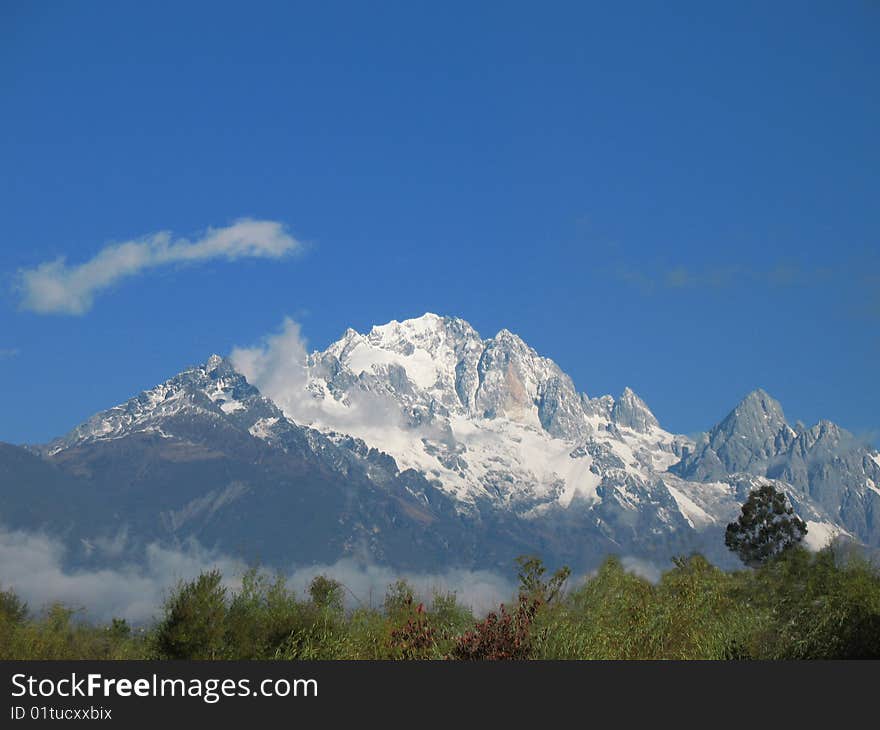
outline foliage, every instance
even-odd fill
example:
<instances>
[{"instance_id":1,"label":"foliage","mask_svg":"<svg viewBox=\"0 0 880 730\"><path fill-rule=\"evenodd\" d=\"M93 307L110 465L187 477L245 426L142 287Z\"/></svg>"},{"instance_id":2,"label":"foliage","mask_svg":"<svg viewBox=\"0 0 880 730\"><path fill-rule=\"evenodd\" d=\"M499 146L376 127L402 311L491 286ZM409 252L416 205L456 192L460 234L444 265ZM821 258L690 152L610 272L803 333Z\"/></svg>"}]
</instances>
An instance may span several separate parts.
<instances>
[{"instance_id":1,"label":"foliage","mask_svg":"<svg viewBox=\"0 0 880 730\"><path fill-rule=\"evenodd\" d=\"M133 628L121 619L94 626L69 607L55 604L33 614L11 588L0 592L0 659L248 658L253 659L748 659L880 658L880 573L875 565L855 550L836 545L814 554L793 545L753 569L725 573L699 555L676 558L655 584L627 570L619 559L610 556L595 572L564 591L569 575L565 568L549 577L540 559L528 557L517 561L521 583L515 600L479 619L451 593L438 592L426 599L404 580L390 585L380 610L361 605L345 610L341 585L321 575L310 583L306 597L297 597L282 577L255 570L245 573L237 590L228 590L218 572L206 573L173 589L155 626Z\"/></svg>"},{"instance_id":2,"label":"foliage","mask_svg":"<svg viewBox=\"0 0 880 730\"><path fill-rule=\"evenodd\" d=\"M779 555L792 546L797 545L807 533L807 526L794 512L784 493L767 484L751 492L747 500L742 506L740 515L736 522L728 524L725 535L725 545L739 556L746 566L756 567Z\"/></svg>"},{"instance_id":3,"label":"foliage","mask_svg":"<svg viewBox=\"0 0 880 730\"><path fill-rule=\"evenodd\" d=\"M413 608L413 599L408 596L405 608L409 614L404 625L391 630L390 636L392 649L399 653L401 659L428 659L436 643L435 632L429 621L423 602Z\"/></svg>"},{"instance_id":4,"label":"foliage","mask_svg":"<svg viewBox=\"0 0 880 730\"><path fill-rule=\"evenodd\" d=\"M509 613L503 603L500 607L500 613L491 612L482 622L477 623L473 630L465 633L457 642L451 654L451 658L459 660L521 660L530 658L531 646L530 627L540 605L537 599L520 594L515 611Z\"/></svg>"},{"instance_id":5,"label":"foliage","mask_svg":"<svg viewBox=\"0 0 880 730\"><path fill-rule=\"evenodd\" d=\"M814 555L801 548L792 550L765 568L757 575L752 588L752 600L760 605L769 618L762 631L757 632L750 647L750 654L756 658L785 659L880 658L880 581L876 567L859 553L833 544Z\"/></svg>"},{"instance_id":6,"label":"foliage","mask_svg":"<svg viewBox=\"0 0 880 730\"><path fill-rule=\"evenodd\" d=\"M518 572L519 588L520 595L524 595L533 600L537 601L541 604L548 604L558 597L571 573L570 567L564 566L555 572L547 582L542 579L546 569L542 560L535 556L520 556L515 560L519 568Z\"/></svg>"},{"instance_id":7,"label":"foliage","mask_svg":"<svg viewBox=\"0 0 880 730\"><path fill-rule=\"evenodd\" d=\"M340 582L323 575L318 575L311 582L309 588L309 594L313 603L317 606L340 614L343 610L344 596L344 589Z\"/></svg>"},{"instance_id":8,"label":"foliage","mask_svg":"<svg viewBox=\"0 0 880 730\"><path fill-rule=\"evenodd\" d=\"M273 579L255 569L251 569L243 577L240 591L231 598L222 631L225 655L245 659L269 659L284 651L291 636L305 623L302 615L303 610L287 587L284 578L280 576Z\"/></svg>"},{"instance_id":9,"label":"foliage","mask_svg":"<svg viewBox=\"0 0 880 730\"><path fill-rule=\"evenodd\" d=\"M457 595L453 592L435 592L429 609L428 614L435 629L438 639L438 644L450 643L474 624L474 617L470 608L459 603Z\"/></svg>"},{"instance_id":10,"label":"foliage","mask_svg":"<svg viewBox=\"0 0 880 730\"><path fill-rule=\"evenodd\" d=\"M654 639L654 653L656 658L677 659L715 659L732 658L747 631L750 622L755 620L747 606L736 601L732 592L734 578L712 565L701 555L674 558L674 568L663 574L655 590L656 599L652 610L650 632Z\"/></svg>"},{"instance_id":11,"label":"foliage","mask_svg":"<svg viewBox=\"0 0 880 730\"><path fill-rule=\"evenodd\" d=\"M648 581L625 570L619 559L610 556L600 567L596 574L586 580L564 600L538 617L539 640L534 649L535 658L580 659L633 659L650 658L656 655L656 643L652 634L652 618L656 601L656 589Z\"/></svg>"},{"instance_id":12,"label":"foliage","mask_svg":"<svg viewBox=\"0 0 880 730\"><path fill-rule=\"evenodd\" d=\"M107 626L94 626L74 619L74 611L67 607L57 604L47 607L41 616L22 614L13 622L7 613L0 614L0 659L28 659L51 660L74 659L133 659L147 657L149 650L144 633L140 631L123 631L118 621Z\"/></svg>"},{"instance_id":13,"label":"foliage","mask_svg":"<svg viewBox=\"0 0 880 730\"><path fill-rule=\"evenodd\" d=\"M518 566L519 592L515 608L511 613L503 603L499 611L489 613L486 618L460 637L451 652L451 658L463 660L519 660L531 658L535 638L533 625L539 612L548 608L558 599L571 572L567 566L559 569L547 580L542 579L547 570L541 559L535 556L520 556L515 560Z\"/></svg>"},{"instance_id":14,"label":"foliage","mask_svg":"<svg viewBox=\"0 0 880 730\"><path fill-rule=\"evenodd\" d=\"M156 632L156 648L159 658L170 659L216 659L223 658L225 624L228 611L226 589L222 584L222 577L219 571L215 570L199 576L196 580L180 585L177 591L166 602L165 615Z\"/></svg>"},{"instance_id":15,"label":"foliage","mask_svg":"<svg viewBox=\"0 0 880 730\"><path fill-rule=\"evenodd\" d=\"M9 590L0 590L0 620L4 620L14 624L19 623L27 617L28 613L28 606L11 589Z\"/></svg>"}]
</instances>

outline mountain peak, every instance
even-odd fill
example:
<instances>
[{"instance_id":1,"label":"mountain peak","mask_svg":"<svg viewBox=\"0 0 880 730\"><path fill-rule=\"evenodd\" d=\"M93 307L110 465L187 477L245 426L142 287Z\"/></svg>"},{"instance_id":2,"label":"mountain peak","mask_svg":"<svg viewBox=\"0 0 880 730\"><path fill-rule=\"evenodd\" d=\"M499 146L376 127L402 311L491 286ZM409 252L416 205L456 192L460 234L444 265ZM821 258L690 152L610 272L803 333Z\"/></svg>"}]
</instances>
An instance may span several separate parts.
<instances>
[{"instance_id":1,"label":"mountain peak","mask_svg":"<svg viewBox=\"0 0 880 730\"><path fill-rule=\"evenodd\" d=\"M501 328L493 339L494 343L505 347L519 349L529 351L533 351L524 340L518 335L506 328Z\"/></svg>"},{"instance_id":2,"label":"mountain peak","mask_svg":"<svg viewBox=\"0 0 880 730\"><path fill-rule=\"evenodd\" d=\"M809 448L813 448L816 444L821 443L833 448L845 444L853 445L856 441L854 437L835 423L826 419L820 419L816 424L803 432L799 435L805 445Z\"/></svg>"},{"instance_id":3,"label":"mountain peak","mask_svg":"<svg viewBox=\"0 0 880 730\"><path fill-rule=\"evenodd\" d=\"M675 471L687 477L718 478L725 473L745 472L762 473L766 470L768 462L789 446L796 433L786 422L781 405L762 389L758 388L747 394L726 417L709 431L708 436L698 453L684 457Z\"/></svg>"},{"instance_id":4,"label":"mountain peak","mask_svg":"<svg viewBox=\"0 0 880 730\"><path fill-rule=\"evenodd\" d=\"M186 419L196 417L215 422L217 418L234 420L249 427L259 418L280 416L281 412L254 387L232 364L229 359L213 353L203 364L190 367L162 383L126 401L94 415L65 435L40 448L49 454L83 443L117 438L134 433L154 433L166 437L173 435L176 427Z\"/></svg>"},{"instance_id":5,"label":"mountain peak","mask_svg":"<svg viewBox=\"0 0 880 730\"><path fill-rule=\"evenodd\" d=\"M631 428L639 433L645 433L655 427L659 427L659 423L645 402L629 387L625 388L619 399L616 400L611 410L611 419L619 425Z\"/></svg>"},{"instance_id":6,"label":"mountain peak","mask_svg":"<svg viewBox=\"0 0 880 730\"><path fill-rule=\"evenodd\" d=\"M459 318L438 315L429 311L420 316L399 321L395 319L380 325L374 325L366 335L356 334L355 339L366 339L370 344L384 348L398 349L412 346L421 347L430 351L443 342L451 345L460 340L480 340L480 336L469 323Z\"/></svg>"},{"instance_id":7,"label":"mountain peak","mask_svg":"<svg viewBox=\"0 0 880 730\"><path fill-rule=\"evenodd\" d=\"M781 404L761 388L757 388L746 395L735 408L734 413L742 414L747 413L760 414L766 419L771 419L776 422L785 423L785 418Z\"/></svg>"},{"instance_id":8,"label":"mountain peak","mask_svg":"<svg viewBox=\"0 0 880 730\"><path fill-rule=\"evenodd\" d=\"M374 325L371 329L371 334L375 333L380 335L390 333L395 333L403 331L418 333L437 330L448 318L442 317L434 313L427 312L420 316L401 320L401 321L394 319L384 324L378 325Z\"/></svg>"},{"instance_id":9,"label":"mountain peak","mask_svg":"<svg viewBox=\"0 0 880 730\"><path fill-rule=\"evenodd\" d=\"M766 456L764 453L780 431L789 430L781 404L760 388L747 394L727 417L711 431L710 438L714 446L720 446L722 442L736 442L736 450L748 446Z\"/></svg>"},{"instance_id":10,"label":"mountain peak","mask_svg":"<svg viewBox=\"0 0 880 730\"><path fill-rule=\"evenodd\" d=\"M216 370L219 366L223 364L225 359L221 356L215 353L216 354L211 354L205 364L204 368L206 372L210 372Z\"/></svg>"}]
</instances>

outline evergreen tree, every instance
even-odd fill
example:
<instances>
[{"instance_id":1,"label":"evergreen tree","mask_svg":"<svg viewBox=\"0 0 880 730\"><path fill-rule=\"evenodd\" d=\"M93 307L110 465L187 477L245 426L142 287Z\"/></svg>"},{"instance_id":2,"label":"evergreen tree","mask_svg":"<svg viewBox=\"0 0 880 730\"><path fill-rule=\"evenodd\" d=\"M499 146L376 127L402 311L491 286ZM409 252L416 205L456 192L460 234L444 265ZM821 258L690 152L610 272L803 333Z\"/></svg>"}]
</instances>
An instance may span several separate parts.
<instances>
[{"instance_id":1,"label":"evergreen tree","mask_svg":"<svg viewBox=\"0 0 880 730\"><path fill-rule=\"evenodd\" d=\"M783 552L788 548L799 543L807 533L807 526L794 512L785 495L769 484L752 491L741 509L741 514L736 522L728 524L725 536L725 545L739 556L743 563L751 567L757 567Z\"/></svg>"}]
</instances>

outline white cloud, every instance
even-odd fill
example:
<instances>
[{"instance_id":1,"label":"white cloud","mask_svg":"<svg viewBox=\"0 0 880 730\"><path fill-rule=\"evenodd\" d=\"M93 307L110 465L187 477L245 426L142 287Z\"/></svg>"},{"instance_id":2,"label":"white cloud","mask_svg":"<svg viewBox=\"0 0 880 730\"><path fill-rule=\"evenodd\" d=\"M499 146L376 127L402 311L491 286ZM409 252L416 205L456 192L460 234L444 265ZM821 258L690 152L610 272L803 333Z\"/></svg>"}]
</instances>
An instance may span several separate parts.
<instances>
[{"instance_id":1,"label":"white cloud","mask_svg":"<svg viewBox=\"0 0 880 730\"><path fill-rule=\"evenodd\" d=\"M228 589L234 591L240 588L242 577L248 568L244 561L205 548L193 540L180 549L173 549L156 544L149 545L137 563L115 563L113 568L71 569L64 566L66 549L62 542L45 534L0 528L0 589L12 588L36 612L56 602L84 611L84 618L105 622L113 617L123 617L136 624L148 624L159 616L163 602L180 580L192 580L202 572L219 569ZM346 558L331 564L294 568L286 575L289 584L301 598L306 596L309 583L314 576L324 574L341 581L347 589L346 602L350 607L371 605L380 609L388 587L399 578L407 579L422 599L429 600L434 592L455 592L461 604L470 606L480 616L513 597L516 586L506 578L493 572L452 569L436 574L401 573L386 566ZM95 548L112 557L127 536L122 535Z\"/></svg>"},{"instance_id":2,"label":"white cloud","mask_svg":"<svg viewBox=\"0 0 880 730\"><path fill-rule=\"evenodd\" d=\"M621 563L626 571L645 579L652 583L658 583L665 569L653 562L632 556L626 556L622 558Z\"/></svg>"},{"instance_id":3,"label":"white cloud","mask_svg":"<svg viewBox=\"0 0 880 730\"><path fill-rule=\"evenodd\" d=\"M404 418L399 404L389 395L354 389L346 393L346 405L330 404L313 396L308 389L308 349L299 324L286 316L278 333L266 336L254 347L233 349L229 356L235 368L264 395L271 399L288 417L301 424L330 427L335 430L361 435L359 428L374 426L405 428ZM434 438L442 437L427 426L418 431Z\"/></svg>"},{"instance_id":4,"label":"white cloud","mask_svg":"<svg viewBox=\"0 0 880 730\"><path fill-rule=\"evenodd\" d=\"M288 415L295 414L301 418L303 408L308 407L311 400L306 391L307 381L307 343L302 337L300 325L290 318L286 317L279 332L265 337L259 345L251 348L234 348L230 355L230 359L237 370Z\"/></svg>"},{"instance_id":5,"label":"white cloud","mask_svg":"<svg viewBox=\"0 0 880 730\"><path fill-rule=\"evenodd\" d=\"M246 257L276 259L301 250L302 244L286 232L285 227L279 222L243 219L227 227L210 229L200 238L192 241L184 238L173 238L169 232L159 232L140 239L106 246L88 262L69 266L63 257L19 272L18 282L22 295L22 308L40 313L81 315L90 310L96 294L122 279L150 269L173 264L219 259L233 260Z\"/></svg>"},{"instance_id":6,"label":"white cloud","mask_svg":"<svg viewBox=\"0 0 880 730\"><path fill-rule=\"evenodd\" d=\"M296 570L288 578L289 585L301 595L305 595L310 582L316 575L325 575L341 582L347 590L346 599L349 606L381 608L388 587L399 579L404 579L411 585L420 601L429 602L434 594L455 593L459 604L470 607L477 616L482 616L492 610L497 610L500 603L510 601L516 594L516 585L501 574L485 570L451 569L436 573L412 573L396 571L389 567L344 558L331 565L314 565Z\"/></svg>"},{"instance_id":7,"label":"white cloud","mask_svg":"<svg viewBox=\"0 0 880 730\"><path fill-rule=\"evenodd\" d=\"M206 550L193 542L183 550L174 550L155 545L147 546L142 564L98 569L65 569L63 561L66 550L60 541L40 533L0 529L0 584L4 589L11 588L37 612L55 601L85 612L86 617L96 620L107 620L112 617L123 617L137 623L147 623L157 616L166 594L180 580L191 580L201 572L215 568L220 569L231 588L246 569L243 562Z\"/></svg>"}]
</instances>

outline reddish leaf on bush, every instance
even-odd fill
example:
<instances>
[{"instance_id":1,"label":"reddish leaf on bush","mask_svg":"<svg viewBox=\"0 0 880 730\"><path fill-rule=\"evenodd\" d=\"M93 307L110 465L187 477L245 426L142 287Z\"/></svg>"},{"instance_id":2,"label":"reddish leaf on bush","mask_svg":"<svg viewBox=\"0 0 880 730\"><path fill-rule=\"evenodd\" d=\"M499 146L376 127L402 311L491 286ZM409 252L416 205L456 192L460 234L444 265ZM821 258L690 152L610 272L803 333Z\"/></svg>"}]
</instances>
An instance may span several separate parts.
<instances>
[{"instance_id":1,"label":"reddish leaf on bush","mask_svg":"<svg viewBox=\"0 0 880 730\"><path fill-rule=\"evenodd\" d=\"M501 605L499 614L492 612L471 631L464 634L453 649L450 658L460 660L523 660L529 657L531 647L530 636L530 627L540 604L539 600L520 594L518 608L512 613L508 612L505 606Z\"/></svg>"}]
</instances>

